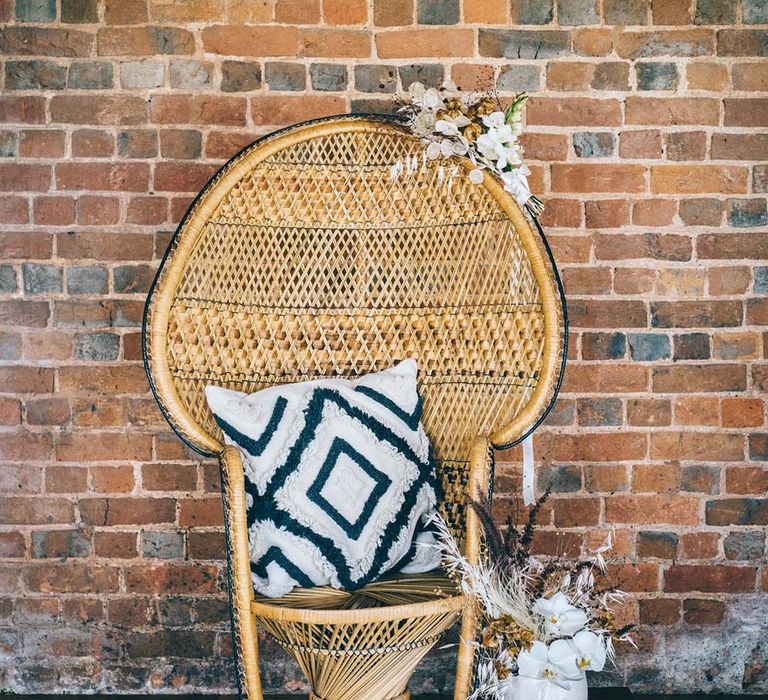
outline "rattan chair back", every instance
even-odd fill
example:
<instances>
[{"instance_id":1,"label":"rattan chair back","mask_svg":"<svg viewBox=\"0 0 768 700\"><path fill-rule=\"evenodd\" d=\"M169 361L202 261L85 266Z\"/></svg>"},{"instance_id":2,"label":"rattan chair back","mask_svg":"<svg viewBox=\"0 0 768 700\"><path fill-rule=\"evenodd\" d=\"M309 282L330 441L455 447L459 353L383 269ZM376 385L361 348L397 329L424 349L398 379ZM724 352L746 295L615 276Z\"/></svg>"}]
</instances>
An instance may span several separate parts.
<instances>
[{"instance_id":1,"label":"rattan chair back","mask_svg":"<svg viewBox=\"0 0 768 700\"><path fill-rule=\"evenodd\" d=\"M496 446L514 441L544 413L554 396L562 351L560 300L546 253L519 207L492 176L479 186L468 181L465 161L427 160L423 143L396 121L343 116L300 125L259 140L232 159L203 190L179 228L159 272L147 306L145 349L153 390L170 423L187 443L202 453L221 453L221 437L205 401L204 388L209 382L249 393L279 383L338 376L350 377L385 368L405 358L415 357L419 363L424 422L438 460L446 496L446 511L457 534L463 534L463 497L468 454L473 437L486 434Z\"/></svg>"}]
</instances>

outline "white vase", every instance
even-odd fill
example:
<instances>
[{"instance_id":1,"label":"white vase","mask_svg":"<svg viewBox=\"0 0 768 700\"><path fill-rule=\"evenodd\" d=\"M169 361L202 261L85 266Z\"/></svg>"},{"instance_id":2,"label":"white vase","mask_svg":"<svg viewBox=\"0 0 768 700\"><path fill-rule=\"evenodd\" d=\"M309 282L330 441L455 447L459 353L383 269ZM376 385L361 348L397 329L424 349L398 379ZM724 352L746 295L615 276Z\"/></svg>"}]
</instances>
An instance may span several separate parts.
<instances>
[{"instance_id":1,"label":"white vase","mask_svg":"<svg viewBox=\"0 0 768 700\"><path fill-rule=\"evenodd\" d=\"M520 676L513 677L507 687L507 691L505 695L505 700L588 700L588 688L586 678L583 673L579 680L571 682L569 689L565 689L549 681Z\"/></svg>"}]
</instances>

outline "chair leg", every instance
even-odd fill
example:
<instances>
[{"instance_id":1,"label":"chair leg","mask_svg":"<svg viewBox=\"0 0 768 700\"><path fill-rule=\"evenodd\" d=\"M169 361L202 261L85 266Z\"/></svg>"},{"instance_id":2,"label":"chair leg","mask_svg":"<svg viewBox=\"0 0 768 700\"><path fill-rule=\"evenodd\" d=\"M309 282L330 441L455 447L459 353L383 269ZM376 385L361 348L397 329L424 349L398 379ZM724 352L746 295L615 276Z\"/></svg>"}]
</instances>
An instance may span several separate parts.
<instances>
[{"instance_id":1,"label":"chair leg","mask_svg":"<svg viewBox=\"0 0 768 700\"><path fill-rule=\"evenodd\" d=\"M251 577L246 514L246 503L243 466L239 452L235 448L227 447L221 457L221 467L227 549L230 604L234 647L240 697L244 700L263 700L258 659L258 642L255 618L251 611L253 592Z\"/></svg>"},{"instance_id":2,"label":"chair leg","mask_svg":"<svg viewBox=\"0 0 768 700\"><path fill-rule=\"evenodd\" d=\"M463 612L462 619L454 695L454 700L465 700L470 695L475 653L474 643L477 631L478 613L477 606L470 601ZM486 437L477 437L470 450L469 476L467 489L469 499L480 501L487 496L493 468L493 457L492 446ZM481 526L478 516L472 508L467 507L466 520L465 556L471 564L479 560L481 539Z\"/></svg>"}]
</instances>

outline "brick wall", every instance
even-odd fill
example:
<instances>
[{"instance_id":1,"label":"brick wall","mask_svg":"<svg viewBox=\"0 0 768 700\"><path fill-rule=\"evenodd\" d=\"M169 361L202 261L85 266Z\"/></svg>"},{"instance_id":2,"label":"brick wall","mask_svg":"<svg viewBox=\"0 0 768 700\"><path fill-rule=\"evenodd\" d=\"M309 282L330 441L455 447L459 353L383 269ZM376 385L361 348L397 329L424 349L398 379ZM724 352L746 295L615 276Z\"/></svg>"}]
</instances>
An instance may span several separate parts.
<instances>
[{"instance_id":1,"label":"brick wall","mask_svg":"<svg viewBox=\"0 0 768 700\"><path fill-rule=\"evenodd\" d=\"M570 295L571 359L562 397L536 444L555 494L543 518L554 528L538 540L542 551L583 552L616 525L616 573L633 596L623 617L638 623L637 649L621 655L620 671L599 681L642 689L768 691L768 568L766 554L768 433L763 402L768 379L768 213L768 4L761 0L511 0L367 0L0 0L3 94L0 103L0 280L0 666L0 686L23 691L90 690L179 691L231 689L227 608L222 592L222 533L216 466L195 460L170 433L150 397L140 360L139 329L145 292L176 223L199 186L238 148L277 126L330 113L390 110L392 92L416 78L432 84L451 76L460 86L531 92L526 143L534 190L548 203L544 219ZM420 691L450 688L451 651L434 654L413 684ZM299 690L300 674L267 644L266 684L270 689ZM498 470L499 503L509 502L520 478L511 453Z\"/></svg>"}]
</instances>

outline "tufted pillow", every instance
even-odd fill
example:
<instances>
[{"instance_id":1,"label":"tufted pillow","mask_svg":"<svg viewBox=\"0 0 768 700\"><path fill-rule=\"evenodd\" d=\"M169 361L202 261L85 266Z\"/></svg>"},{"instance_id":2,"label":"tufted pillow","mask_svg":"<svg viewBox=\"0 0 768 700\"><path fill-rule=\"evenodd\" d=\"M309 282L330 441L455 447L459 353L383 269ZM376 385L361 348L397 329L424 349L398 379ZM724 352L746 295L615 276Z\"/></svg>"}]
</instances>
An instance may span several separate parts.
<instances>
[{"instance_id":1,"label":"tufted pillow","mask_svg":"<svg viewBox=\"0 0 768 700\"><path fill-rule=\"evenodd\" d=\"M416 384L417 367L414 360L407 360L390 369L354 380L336 379L312 381L273 387L250 395L214 386L206 387L207 400L227 443L238 447L244 459L252 579L257 592L274 598L285 594L295 586L329 585L345 589L357 589L393 568L413 574L437 568L441 559L428 524L436 504L436 476L429 443L420 421L421 403Z\"/></svg>"}]
</instances>

